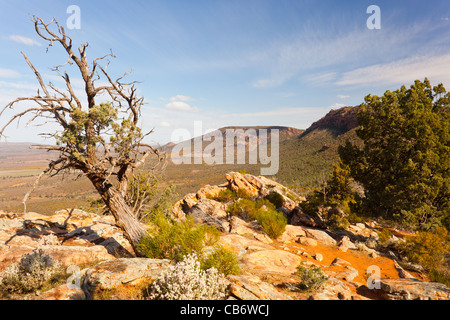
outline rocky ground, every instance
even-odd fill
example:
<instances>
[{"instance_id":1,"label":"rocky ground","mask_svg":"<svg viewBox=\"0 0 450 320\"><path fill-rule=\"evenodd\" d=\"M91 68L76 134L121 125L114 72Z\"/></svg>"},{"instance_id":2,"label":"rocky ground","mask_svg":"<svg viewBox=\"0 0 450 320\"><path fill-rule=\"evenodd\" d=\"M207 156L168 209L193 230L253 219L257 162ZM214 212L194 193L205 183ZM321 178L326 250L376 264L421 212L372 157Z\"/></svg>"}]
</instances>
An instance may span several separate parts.
<instances>
[{"instance_id":1,"label":"rocky ground","mask_svg":"<svg viewBox=\"0 0 450 320\"><path fill-rule=\"evenodd\" d=\"M418 266L403 263L393 252L386 250L378 251L377 232L380 228L375 222L352 224L346 230L335 232L326 229L316 217L305 216L297 206L301 198L292 199L285 187L266 178L232 172L226 175L227 182L222 185L202 187L197 193L187 195L173 206L172 214L175 219L181 220L187 215L192 215L198 222L215 225L221 232L220 243L238 256L242 274L227 277L230 299L251 300L263 299L280 300L375 300L450 299L450 289L442 284L429 282ZM76 209L59 211L50 216L33 213L9 213L0 211L0 272L23 255L39 248L62 263L76 286L65 283L49 290L25 296L8 296L3 298L22 299L142 299L141 289L156 278L171 262L167 260L139 258L133 256L131 247L110 216L99 216ZM284 233L275 240L268 237L257 223L247 222L236 217L229 217L226 212L226 204L210 199L226 188L234 190L245 189L251 196L260 197L275 191L283 195L285 201L283 210L289 222ZM298 289L299 278L294 273L300 264L318 266L329 278L322 288L314 292L303 292ZM368 270L376 268L380 273L379 289L368 289ZM391 241L401 241L403 234L394 230Z\"/></svg>"}]
</instances>

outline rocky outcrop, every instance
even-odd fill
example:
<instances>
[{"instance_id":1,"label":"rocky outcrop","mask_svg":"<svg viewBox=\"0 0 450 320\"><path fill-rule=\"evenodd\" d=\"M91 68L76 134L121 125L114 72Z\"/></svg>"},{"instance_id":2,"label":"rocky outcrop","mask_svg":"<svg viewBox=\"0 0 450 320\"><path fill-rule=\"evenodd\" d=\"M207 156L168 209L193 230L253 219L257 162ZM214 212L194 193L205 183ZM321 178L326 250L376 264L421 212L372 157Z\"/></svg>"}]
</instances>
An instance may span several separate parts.
<instances>
[{"instance_id":1,"label":"rocky outcrop","mask_svg":"<svg viewBox=\"0 0 450 320\"><path fill-rule=\"evenodd\" d=\"M241 300L293 300L290 296L276 290L274 286L266 282L263 282L259 277L252 275L245 276L228 276L227 279L230 283L229 288L230 295L235 298Z\"/></svg>"},{"instance_id":2,"label":"rocky outcrop","mask_svg":"<svg viewBox=\"0 0 450 320\"><path fill-rule=\"evenodd\" d=\"M273 273L277 273L289 275L294 273L301 262L301 257L295 254L282 250L277 250L274 249L270 250L261 250L246 254L244 258L243 257L243 262L246 266L248 268L263 272Z\"/></svg>"},{"instance_id":3,"label":"rocky outcrop","mask_svg":"<svg viewBox=\"0 0 450 320\"><path fill-rule=\"evenodd\" d=\"M390 300L450 300L450 288L442 284L434 282L423 282L417 279L382 279L380 282L380 288L378 293L385 299Z\"/></svg>"},{"instance_id":4,"label":"rocky outcrop","mask_svg":"<svg viewBox=\"0 0 450 320\"><path fill-rule=\"evenodd\" d=\"M443 285L418 280L404 269L394 254L390 256L377 251L376 223L351 224L347 229L336 232L325 228L320 220L305 216L297 205L303 200L276 182L266 178L237 173L229 173L225 184L217 186L205 186L196 193L188 194L172 207L172 217L178 221L190 214L197 222L215 226L221 233L218 244L236 254L242 274L227 276L229 299L252 300L262 299L281 300L299 299L330 300L381 299L450 299L450 289ZM168 260L137 258L133 256L131 247L120 229L116 227L112 217L100 216L79 210L63 210L50 217L36 213L12 213L0 212L0 273L5 266L38 248L62 263L64 267L71 265L80 265L85 268L79 273L80 287L64 285L39 294L38 299L65 299L72 300L97 298L130 299L129 291L142 292L141 288L150 284L172 263ZM244 190L258 198L277 192L284 197L284 204L280 209L292 224L287 225L283 234L276 239L271 239L256 221L247 221L227 213L227 207L233 200L224 203L212 199L225 189ZM301 263L307 266L316 266L325 272L329 278L318 291L299 294L297 268ZM364 283L367 266L385 263L389 261L390 275L380 281L380 289L367 289ZM360 259L368 260L364 268L359 265Z\"/></svg>"},{"instance_id":5,"label":"rocky outcrop","mask_svg":"<svg viewBox=\"0 0 450 320\"><path fill-rule=\"evenodd\" d=\"M143 282L150 282L155 280L165 268L169 266L170 260L160 259L130 258L120 258L115 260L105 261L88 270L84 282L86 288L92 296L103 290L107 290L116 289L121 286L126 285L137 285Z\"/></svg>"},{"instance_id":6,"label":"rocky outcrop","mask_svg":"<svg viewBox=\"0 0 450 320\"><path fill-rule=\"evenodd\" d=\"M39 247L52 257L58 260L65 266L83 264L90 264L119 257L133 257L133 251L130 245L119 228L115 226L113 217L105 216L100 216L80 210L75 209L57 211L54 215L48 216L33 212L23 213L0 213L0 271L3 264L18 261L22 255L31 252Z\"/></svg>"}]
</instances>

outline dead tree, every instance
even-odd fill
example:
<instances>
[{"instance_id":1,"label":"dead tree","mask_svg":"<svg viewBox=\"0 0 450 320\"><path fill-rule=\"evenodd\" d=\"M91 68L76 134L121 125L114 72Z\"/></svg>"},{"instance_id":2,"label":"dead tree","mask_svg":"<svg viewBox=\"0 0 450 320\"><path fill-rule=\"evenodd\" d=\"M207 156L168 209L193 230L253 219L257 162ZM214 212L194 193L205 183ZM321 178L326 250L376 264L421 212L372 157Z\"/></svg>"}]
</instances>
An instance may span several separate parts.
<instances>
[{"instance_id":1,"label":"dead tree","mask_svg":"<svg viewBox=\"0 0 450 320\"><path fill-rule=\"evenodd\" d=\"M47 50L55 44L62 46L69 57L64 64L51 68L64 80L65 88L59 89L51 83L45 84L41 75L22 51L22 54L38 80L40 87L36 96L28 97L20 97L11 102L0 110L0 118L6 109L14 109L14 114L0 129L0 137L4 136L5 129L25 116L30 117L29 122L40 121L58 123L59 129L55 132L45 134L56 139L56 145L41 145L36 147L59 153L59 157L51 162L36 182L45 174L52 176L68 170L77 170L90 180L116 221L117 226L121 228L133 247L136 254L140 256L137 244L144 234L144 230L125 199L128 187L128 181L134 170L143 165L151 154L156 154L160 157L157 150L148 144L143 143L143 139L153 131L144 133L139 126L143 97L138 97L135 86L136 81L127 83L123 80L129 71L114 81L106 71L110 58L114 57L112 52L89 63L86 52L88 44L82 44L77 51L73 48L72 40L54 19L48 23L33 15L32 21L39 36L48 43ZM68 72L61 69L74 65L77 74L79 72L84 84L84 99L76 95ZM18 106L20 101L31 103L24 110ZM96 81L103 80L103 85L96 86ZM101 98L110 102L98 103Z\"/></svg>"}]
</instances>

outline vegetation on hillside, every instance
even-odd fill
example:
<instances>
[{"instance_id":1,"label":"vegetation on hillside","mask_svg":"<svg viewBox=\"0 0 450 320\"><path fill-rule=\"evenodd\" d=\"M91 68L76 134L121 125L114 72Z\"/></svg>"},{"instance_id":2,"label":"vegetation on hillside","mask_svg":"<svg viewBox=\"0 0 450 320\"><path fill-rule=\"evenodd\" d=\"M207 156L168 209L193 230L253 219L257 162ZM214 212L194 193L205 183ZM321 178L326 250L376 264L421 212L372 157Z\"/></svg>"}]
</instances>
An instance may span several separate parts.
<instances>
[{"instance_id":1,"label":"vegetation on hillside","mask_svg":"<svg viewBox=\"0 0 450 320\"><path fill-rule=\"evenodd\" d=\"M355 131L364 144L363 148L350 142L339 148L339 155L343 163L349 167L351 177L363 186L365 196L358 199L358 212L396 220L409 227L429 230L443 225L450 229L450 95L441 84L433 87L427 79L423 82L418 80L408 89L404 86L393 92L388 91L381 97L370 95L366 96L365 103L361 105L358 115L359 128Z\"/></svg>"}]
</instances>

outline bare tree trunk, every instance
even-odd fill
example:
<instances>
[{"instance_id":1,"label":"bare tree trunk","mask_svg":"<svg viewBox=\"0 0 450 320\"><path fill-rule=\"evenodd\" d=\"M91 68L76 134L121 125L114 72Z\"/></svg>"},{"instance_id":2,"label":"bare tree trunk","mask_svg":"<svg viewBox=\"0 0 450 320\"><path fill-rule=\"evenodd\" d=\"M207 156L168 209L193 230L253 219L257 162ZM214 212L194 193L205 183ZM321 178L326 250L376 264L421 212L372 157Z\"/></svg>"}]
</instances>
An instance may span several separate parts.
<instances>
[{"instance_id":1,"label":"bare tree trunk","mask_svg":"<svg viewBox=\"0 0 450 320\"><path fill-rule=\"evenodd\" d=\"M136 256L140 257L144 255L139 251L138 244L142 237L146 234L145 230L136 218L120 192L114 186L100 178L93 176L89 176L89 178L101 196L104 202L115 219L116 221L116 225L123 230L124 234L132 246Z\"/></svg>"}]
</instances>

